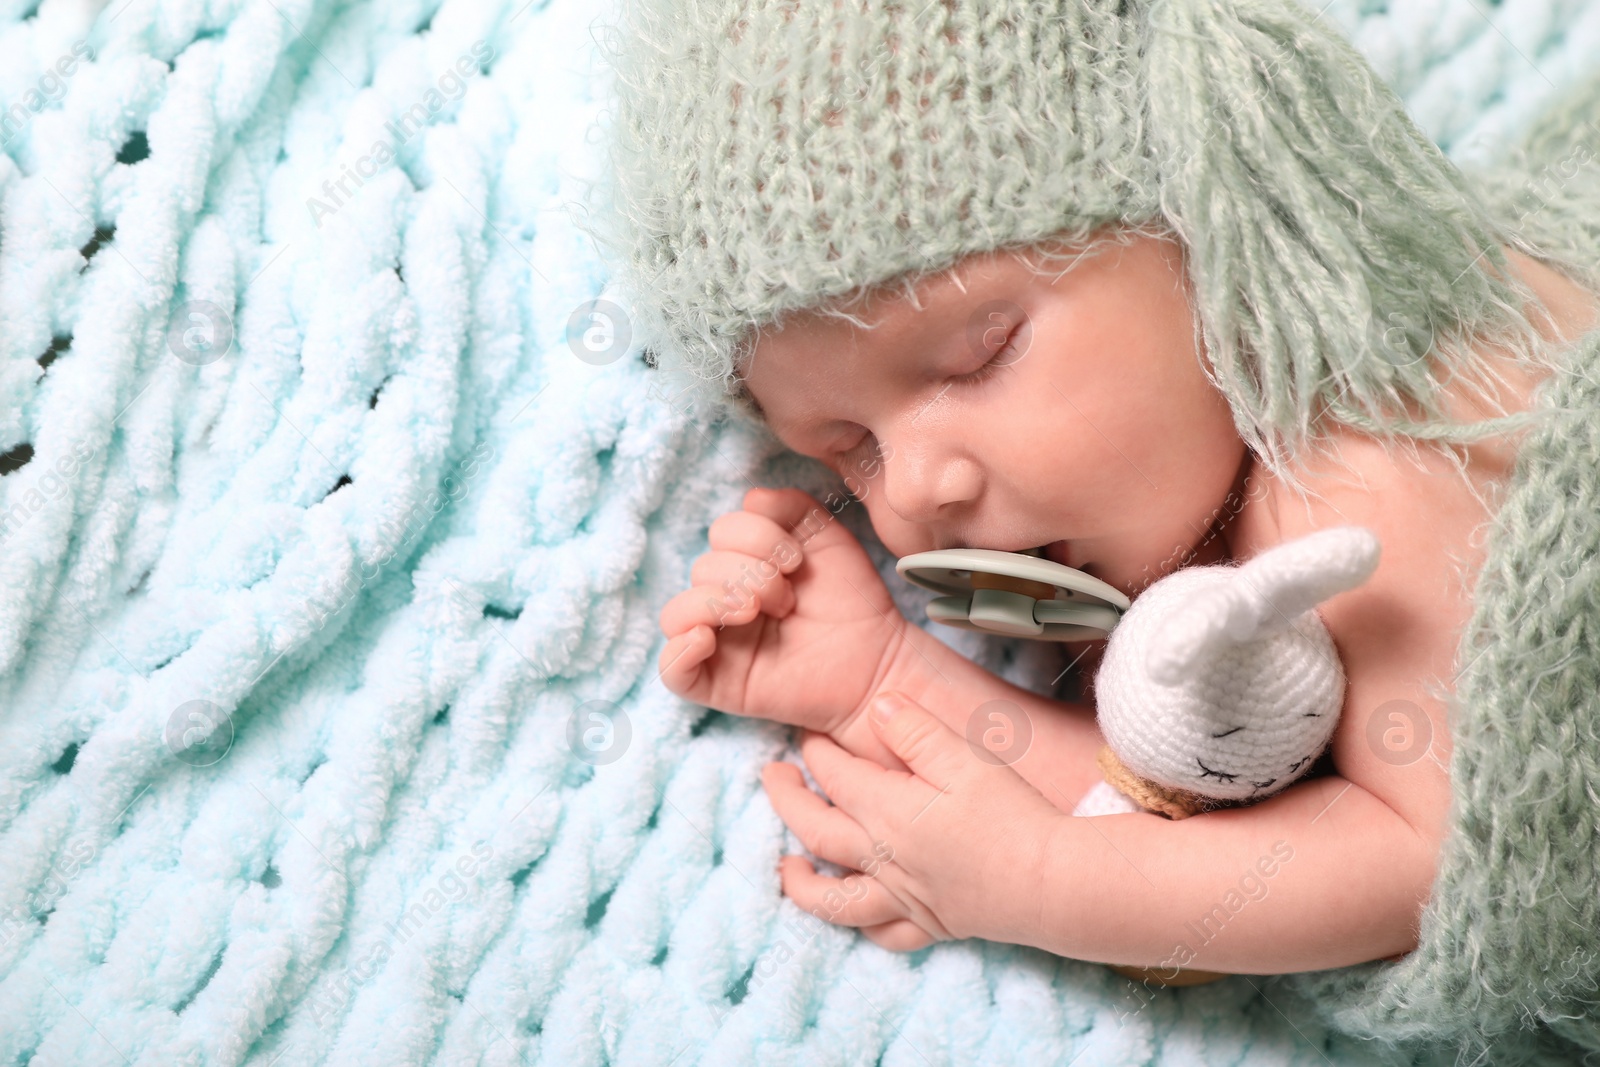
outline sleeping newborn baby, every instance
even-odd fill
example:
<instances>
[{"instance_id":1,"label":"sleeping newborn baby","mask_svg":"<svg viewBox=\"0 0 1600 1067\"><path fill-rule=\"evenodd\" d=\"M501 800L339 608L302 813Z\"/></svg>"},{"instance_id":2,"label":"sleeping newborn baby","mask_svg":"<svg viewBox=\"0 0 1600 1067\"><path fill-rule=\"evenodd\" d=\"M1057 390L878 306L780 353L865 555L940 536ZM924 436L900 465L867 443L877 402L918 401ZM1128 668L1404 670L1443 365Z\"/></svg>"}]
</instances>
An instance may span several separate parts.
<instances>
[{"instance_id":1,"label":"sleeping newborn baby","mask_svg":"<svg viewBox=\"0 0 1600 1067\"><path fill-rule=\"evenodd\" d=\"M1334 27L1283 0L1077 0L1062 5L962 0L923 5L632 0L618 50L606 242L639 336L650 338L662 377L690 369L732 410L839 473L893 555L959 547L1039 552L1133 597L1176 569L1237 561L1334 525L1368 528L1383 546L1371 577L1319 605L1347 679L1326 768L1255 804L1171 820L1148 812L1070 816L1102 778L1092 685L1079 703L1052 700L999 679L902 617L865 551L828 508L796 489L756 489L709 525L709 549L660 614L662 683L695 704L802 727L800 753L826 800L789 761L768 764L762 777L774 808L812 855L852 873L832 878L796 855L781 862L782 891L803 909L897 951L976 936L1125 968L1279 975L1402 956L1414 948L1451 810L1449 696L1483 546L1541 387L1598 313L1576 251L1514 237ZM998 759L968 741L986 706L1029 738ZM1462 918L1447 939L1476 946Z\"/></svg>"},{"instance_id":2,"label":"sleeping newborn baby","mask_svg":"<svg viewBox=\"0 0 1600 1067\"><path fill-rule=\"evenodd\" d=\"M1000 699L1022 707L1033 732L1030 747L1009 766L1031 789L942 800L927 812L942 819L929 899L900 899L875 880L829 915L887 946L905 949L991 927L994 915L1033 925L1014 939L1084 959L1261 974L1325 968L1408 952L1446 821L1449 737L1443 705L1427 680L1446 677L1472 602L1461 578L1483 560L1470 535L1490 515L1479 497L1508 472L1515 451L1499 440L1467 447L1468 485L1443 458L1423 456L1419 466L1351 430L1336 433L1337 453L1295 471L1311 495L1303 498L1263 471L1241 440L1197 353L1176 241L1141 234L1101 242L1063 273L1038 273L1025 253L977 254L919 286L916 305L902 296L869 303L862 326L822 315L800 316L756 343L744 374L752 398L786 446L825 462L847 480L885 546L897 556L939 548L1044 549L1049 558L1102 579L1131 597L1174 566L1239 560L1317 529L1356 523L1377 533L1384 553L1370 580L1320 606L1347 675L1345 707L1331 747L1334 774L1303 782L1255 806L1171 823L1151 815L1113 816L1075 834L1045 806L1069 812L1101 777L1095 758L1103 743L1091 705L1052 701L995 677L901 617L861 545L816 501L797 490L750 490L743 510L717 518L688 588L663 608L662 679L671 690L709 707L796 724L812 732L801 749L838 809L811 794L793 763L771 763L764 777L775 807L812 853L854 870L875 855L873 843L839 810L896 806L869 777L846 785L853 757L903 769L868 717L874 694L901 692L959 736L976 707ZM1292 842L1293 862L1280 865L1252 920L1185 959L1169 960L1173 933L1280 841ZM1517 270L1555 317L1554 335L1571 340L1595 321L1595 299L1549 268L1511 251ZM1423 709L1432 745L1401 763L1368 744L1371 716L1395 699ZM805 909L826 908L845 888L796 856L783 864L783 890ZM950 897L941 881L964 883L955 900L981 901L985 918L931 906ZM980 346L968 344L973 309L1002 309ZM1505 365L1520 408L1538 382ZM896 861L908 861L908 848L891 836Z\"/></svg>"}]
</instances>

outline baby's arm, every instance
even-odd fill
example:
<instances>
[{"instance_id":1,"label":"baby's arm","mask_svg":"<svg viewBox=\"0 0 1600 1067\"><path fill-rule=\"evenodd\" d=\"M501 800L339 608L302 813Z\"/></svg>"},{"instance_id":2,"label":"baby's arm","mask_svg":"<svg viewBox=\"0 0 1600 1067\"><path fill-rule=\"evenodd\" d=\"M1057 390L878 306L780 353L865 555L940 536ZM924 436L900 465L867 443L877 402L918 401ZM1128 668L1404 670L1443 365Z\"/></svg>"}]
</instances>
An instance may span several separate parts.
<instances>
[{"instance_id":1,"label":"baby's arm","mask_svg":"<svg viewBox=\"0 0 1600 1067\"><path fill-rule=\"evenodd\" d=\"M1255 974L1284 973L1346 965L1407 952L1416 946L1418 914L1434 878L1437 853L1383 800L1343 778L1331 776L1304 781L1256 805L1172 821L1148 813L1089 818L1062 816L1033 876L1003 879L1004 890L1018 895L996 909L1013 915L1033 910L1037 921L1005 938L1073 958L1157 969L1158 978L1174 968ZM1033 743L1011 767L1064 814L1102 777L1094 758L1103 742L1090 706L1050 699L1016 687L967 659L918 627L909 625L876 690L904 691L961 737L973 712L988 700L1007 699L1020 706L1032 725ZM850 753L899 770L906 766L882 743L863 711L831 735Z\"/></svg>"},{"instance_id":2,"label":"baby's arm","mask_svg":"<svg viewBox=\"0 0 1600 1067\"><path fill-rule=\"evenodd\" d=\"M909 695L959 735L966 736L969 721L987 701L1007 700L1019 707L1033 736L1020 757L1002 757L1025 779L1060 808L1069 813L1084 793L1103 778L1095 759L1104 742L1091 706L1048 698L1016 686L961 655L918 626L907 623L873 692L893 690ZM828 736L850 753L892 769L904 770L906 765L884 746L867 720L864 707Z\"/></svg>"},{"instance_id":3,"label":"baby's arm","mask_svg":"<svg viewBox=\"0 0 1600 1067\"><path fill-rule=\"evenodd\" d=\"M864 721L910 770L887 770L818 733L803 734L800 753L824 796L813 793L794 764L778 760L763 769L763 782L778 814L813 855L856 872L839 878L816 871L804 857L788 856L781 865L784 892L804 911L863 932L885 947L906 952L937 940L972 937L1028 945L1066 957L1153 970L1158 981L1179 970L1266 974L1326 969L1404 953L1416 947L1416 921L1434 876L1436 849L1373 793L1338 776L1301 782L1249 808L1218 810L1174 822L1149 813L1072 817L1046 770L1043 792L1009 767L974 758L965 739L924 705L887 696L888 719L869 712Z\"/></svg>"},{"instance_id":4,"label":"baby's arm","mask_svg":"<svg viewBox=\"0 0 1600 1067\"><path fill-rule=\"evenodd\" d=\"M1042 860L1038 881L1017 891L1038 894L1038 939L1020 941L1075 959L1156 968L1160 978L1176 967L1232 973L1273 974L1332 968L1405 953L1416 947L1418 916L1435 875L1436 853L1402 818L1373 794L1335 775L1302 782L1259 804L1170 821L1150 813L1061 819Z\"/></svg>"}]
</instances>

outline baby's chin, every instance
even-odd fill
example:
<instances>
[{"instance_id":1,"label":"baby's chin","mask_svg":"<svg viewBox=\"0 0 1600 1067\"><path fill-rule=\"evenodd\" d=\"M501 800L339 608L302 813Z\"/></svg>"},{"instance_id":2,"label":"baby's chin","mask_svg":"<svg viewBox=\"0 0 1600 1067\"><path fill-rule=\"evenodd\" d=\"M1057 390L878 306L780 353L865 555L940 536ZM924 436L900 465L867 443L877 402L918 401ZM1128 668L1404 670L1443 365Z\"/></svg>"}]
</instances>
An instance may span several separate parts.
<instances>
[{"instance_id":1,"label":"baby's chin","mask_svg":"<svg viewBox=\"0 0 1600 1067\"><path fill-rule=\"evenodd\" d=\"M1076 568L1092 577L1111 586L1132 600L1152 584L1174 568L1174 564L1167 562L1165 571L1161 570L1164 561L1149 561L1129 560L1100 553L1090 554Z\"/></svg>"}]
</instances>

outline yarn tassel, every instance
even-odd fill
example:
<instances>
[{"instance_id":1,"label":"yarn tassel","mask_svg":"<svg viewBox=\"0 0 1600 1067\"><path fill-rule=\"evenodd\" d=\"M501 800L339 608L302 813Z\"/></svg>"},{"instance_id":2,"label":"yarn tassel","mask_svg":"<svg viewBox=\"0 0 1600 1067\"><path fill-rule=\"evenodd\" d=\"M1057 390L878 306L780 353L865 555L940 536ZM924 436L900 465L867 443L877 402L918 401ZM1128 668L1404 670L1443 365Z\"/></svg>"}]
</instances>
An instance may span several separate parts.
<instances>
[{"instance_id":1,"label":"yarn tassel","mask_svg":"<svg viewBox=\"0 0 1600 1067\"><path fill-rule=\"evenodd\" d=\"M1524 414L1465 425L1445 420L1439 396L1442 370L1479 371L1472 336L1513 337L1536 349L1538 336L1516 305L1524 291L1510 275L1499 228L1461 175L1341 35L1314 32L1315 15L1283 0L1157 0L1150 6L1146 54L1151 150L1158 159L1163 213L1187 245L1200 331L1209 349L1208 375L1232 398L1241 436L1275 473L1294 486L1288 463L1330 416L1378 435L1396 432L1421 440L1470 441L1526 424L1535 417Z\"/></svg>"}]
</instances>

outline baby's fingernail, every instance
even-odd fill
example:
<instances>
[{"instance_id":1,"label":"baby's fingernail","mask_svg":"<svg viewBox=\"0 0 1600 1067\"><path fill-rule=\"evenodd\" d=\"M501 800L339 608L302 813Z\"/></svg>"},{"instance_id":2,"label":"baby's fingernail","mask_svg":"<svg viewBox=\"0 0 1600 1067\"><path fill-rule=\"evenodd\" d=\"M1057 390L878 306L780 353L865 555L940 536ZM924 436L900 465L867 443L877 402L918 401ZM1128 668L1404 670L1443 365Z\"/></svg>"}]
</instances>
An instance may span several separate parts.
<instances>
[{"instance_id":1,"label":"baby's fingernail","mask_svg":"<svg viewBox=\"0 0 1600 1067\"><path fill-rule=\"evenodd\" d=\"M897 693L884 693L876 697L872 705L872 714L880 721L888 721L899 707L901 699Z\"/></svg>"}]
</instances>

